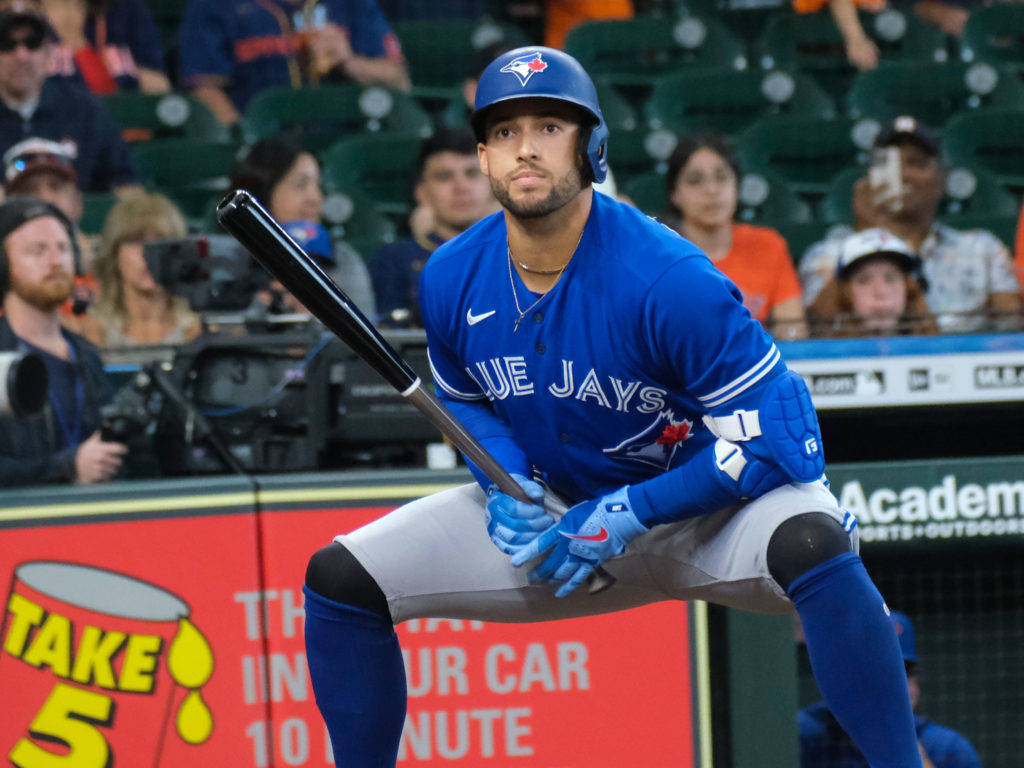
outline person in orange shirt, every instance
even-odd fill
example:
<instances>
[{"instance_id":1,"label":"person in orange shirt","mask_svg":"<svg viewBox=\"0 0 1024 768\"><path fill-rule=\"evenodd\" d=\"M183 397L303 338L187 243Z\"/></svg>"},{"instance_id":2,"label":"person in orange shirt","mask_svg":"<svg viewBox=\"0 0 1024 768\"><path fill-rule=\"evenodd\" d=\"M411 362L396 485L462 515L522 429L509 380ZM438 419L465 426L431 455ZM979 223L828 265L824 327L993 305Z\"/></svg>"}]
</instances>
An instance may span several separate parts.
<instances>
[{"instance_id":1,"label":"person in orange shirt","mask_svg":"<svg viewBox=\"0 0 1024 768\"><path fill-rule=\"evenodd\" d=\"M1021 213L1018 222L1014 253L1014 266L1019 280L1024 286L1024 206L1022 206Z\"/></svg>"},{"instance_id":2,"label":"person in orange shirt","mask_svg":"<svg viewBox=\"0 0 1024 768\"><path fill-rule=\"evenodd\" d=\"M734 150L723 138L715 134L694 134L680 139L669 161L666 179L666 197L669 207L668 223L707 254L714 264L736 284L751 315L780 339L804 338L807 334L800 286L785 239L773 229L734 222L741 174Z\"/></svg>"},{"instance_id":3,"label":"person in orange shirt","mask_svg":"<svg viewBox=\"0 0 1024 768\"><path fill-rule=\"evenodd\" d=\"M547 0L545 12L545 46L562 49L568 33L572 28L587 21L602 20L617 20L634 18L634 9L632 0Z\"/></svg>"}]
</instances>

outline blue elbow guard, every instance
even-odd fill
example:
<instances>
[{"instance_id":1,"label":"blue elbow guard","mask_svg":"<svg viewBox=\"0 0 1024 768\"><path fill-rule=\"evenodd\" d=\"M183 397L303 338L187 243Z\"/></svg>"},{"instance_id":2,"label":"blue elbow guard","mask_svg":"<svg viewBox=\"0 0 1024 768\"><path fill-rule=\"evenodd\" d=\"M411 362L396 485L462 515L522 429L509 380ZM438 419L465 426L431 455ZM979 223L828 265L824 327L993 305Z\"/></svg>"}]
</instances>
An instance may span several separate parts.
<instances>
[{"instance_id":1,"label":"blue elbow guard","mask_svg":"<svg viewBox=\"0 0 1024 768\"><path fill-rule=\"evenodd\" d=\"M714 434L733 443L740 443L760 437L759 444L751 444L751 453L768 451L771 459L792 479L801 482L811 482L821 477L824 472L824 460L820 430L810 394L802 378L792 371L787 371L769 383L762 396L757 411L739 410L728 416L704 416L704 422Z\"/></svg>"}]
</instances>

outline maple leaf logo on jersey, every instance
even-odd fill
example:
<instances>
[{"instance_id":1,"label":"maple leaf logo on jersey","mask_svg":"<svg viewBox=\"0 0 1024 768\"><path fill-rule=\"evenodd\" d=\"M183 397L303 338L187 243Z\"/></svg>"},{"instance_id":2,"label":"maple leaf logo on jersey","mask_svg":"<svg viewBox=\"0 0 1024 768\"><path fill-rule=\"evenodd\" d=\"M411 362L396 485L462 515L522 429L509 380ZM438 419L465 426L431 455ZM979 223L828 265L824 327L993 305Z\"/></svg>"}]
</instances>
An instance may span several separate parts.
<instances>
[{"instance_id":1,"label":"maple leaf logo on jersey","mask_svg":"<svg viewBox=\"0 0 1024 768\"><path fill-rule=\"evenodd\" d=\"M637 462L663 470L668 470L678 446L692 436L693 422L688 419L675 420L673 410L664 410L658 414L654 421L641 432L623 441L615 447L603 449L604 453L611 458L626 461Z\"/></svg>"},{"instance_id":2,"label":"maple leaf logo on jersey","mask_svg":"<svg viewBox=\"0 0 1024 768\"><path fill-rule=\"evenodd\" d=\"M534 52L515 58L501 68L500 72L513 74L520 80L521 85L525 86L531 77L546 70L549 65L543 61L541 52Z\"/></svg>"}]
</instances>

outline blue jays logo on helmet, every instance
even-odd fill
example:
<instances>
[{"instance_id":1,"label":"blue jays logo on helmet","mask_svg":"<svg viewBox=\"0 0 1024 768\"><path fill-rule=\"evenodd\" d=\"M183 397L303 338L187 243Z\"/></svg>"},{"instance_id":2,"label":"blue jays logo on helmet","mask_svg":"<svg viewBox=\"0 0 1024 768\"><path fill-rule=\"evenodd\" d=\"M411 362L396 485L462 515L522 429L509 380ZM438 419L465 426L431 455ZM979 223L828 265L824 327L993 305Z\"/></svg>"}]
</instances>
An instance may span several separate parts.
<instances>
[{"instance_id":1,"label":"blue jays logo on helmet","mask_svg":"<svg viewBox=\"0 0 1024 768\"><path fill-rule=\"evenodd\" d=\"M543 59L541 51L535 51L535 52L514 58L506 64L499 70L500 72L515 75L523 86L536 74L544 72L548 68L548 64Z\"/></svg>"}]
</instances>

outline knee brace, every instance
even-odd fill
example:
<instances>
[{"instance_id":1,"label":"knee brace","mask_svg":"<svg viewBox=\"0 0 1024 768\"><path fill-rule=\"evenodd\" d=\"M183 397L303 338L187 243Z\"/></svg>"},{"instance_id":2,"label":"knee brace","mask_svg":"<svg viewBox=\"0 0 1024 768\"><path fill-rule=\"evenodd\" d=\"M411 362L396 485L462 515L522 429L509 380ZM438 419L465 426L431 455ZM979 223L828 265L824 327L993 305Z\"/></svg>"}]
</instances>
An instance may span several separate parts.
<instances>
[{"instance_id":1,"label":"knee brace","mask_svg":"<svg viewBox=\"0 0 1024 768\"><path fill-rule=\"evenodd\" d=\"M767 549L767 564L770 574L786 592L795 579L820 564L834 557L852 551L853 547L849 535L838 521L824 512L811 512L790 518L781 523L772 534Z\"/></svg>"},{"instance_id":2,"label":"knee brace","mask_svg":"<svg viewBox=\"0 0 1024 768\"><path fill-rule=\"evenodd\" d=\"M319 550L310 558L305 577L305 584L309 589L327 599L353 607L371 611L391 622L391 617L386 598L380 587L350 551L338 542L333 542Z\"/></svg>"}]
</instances>

